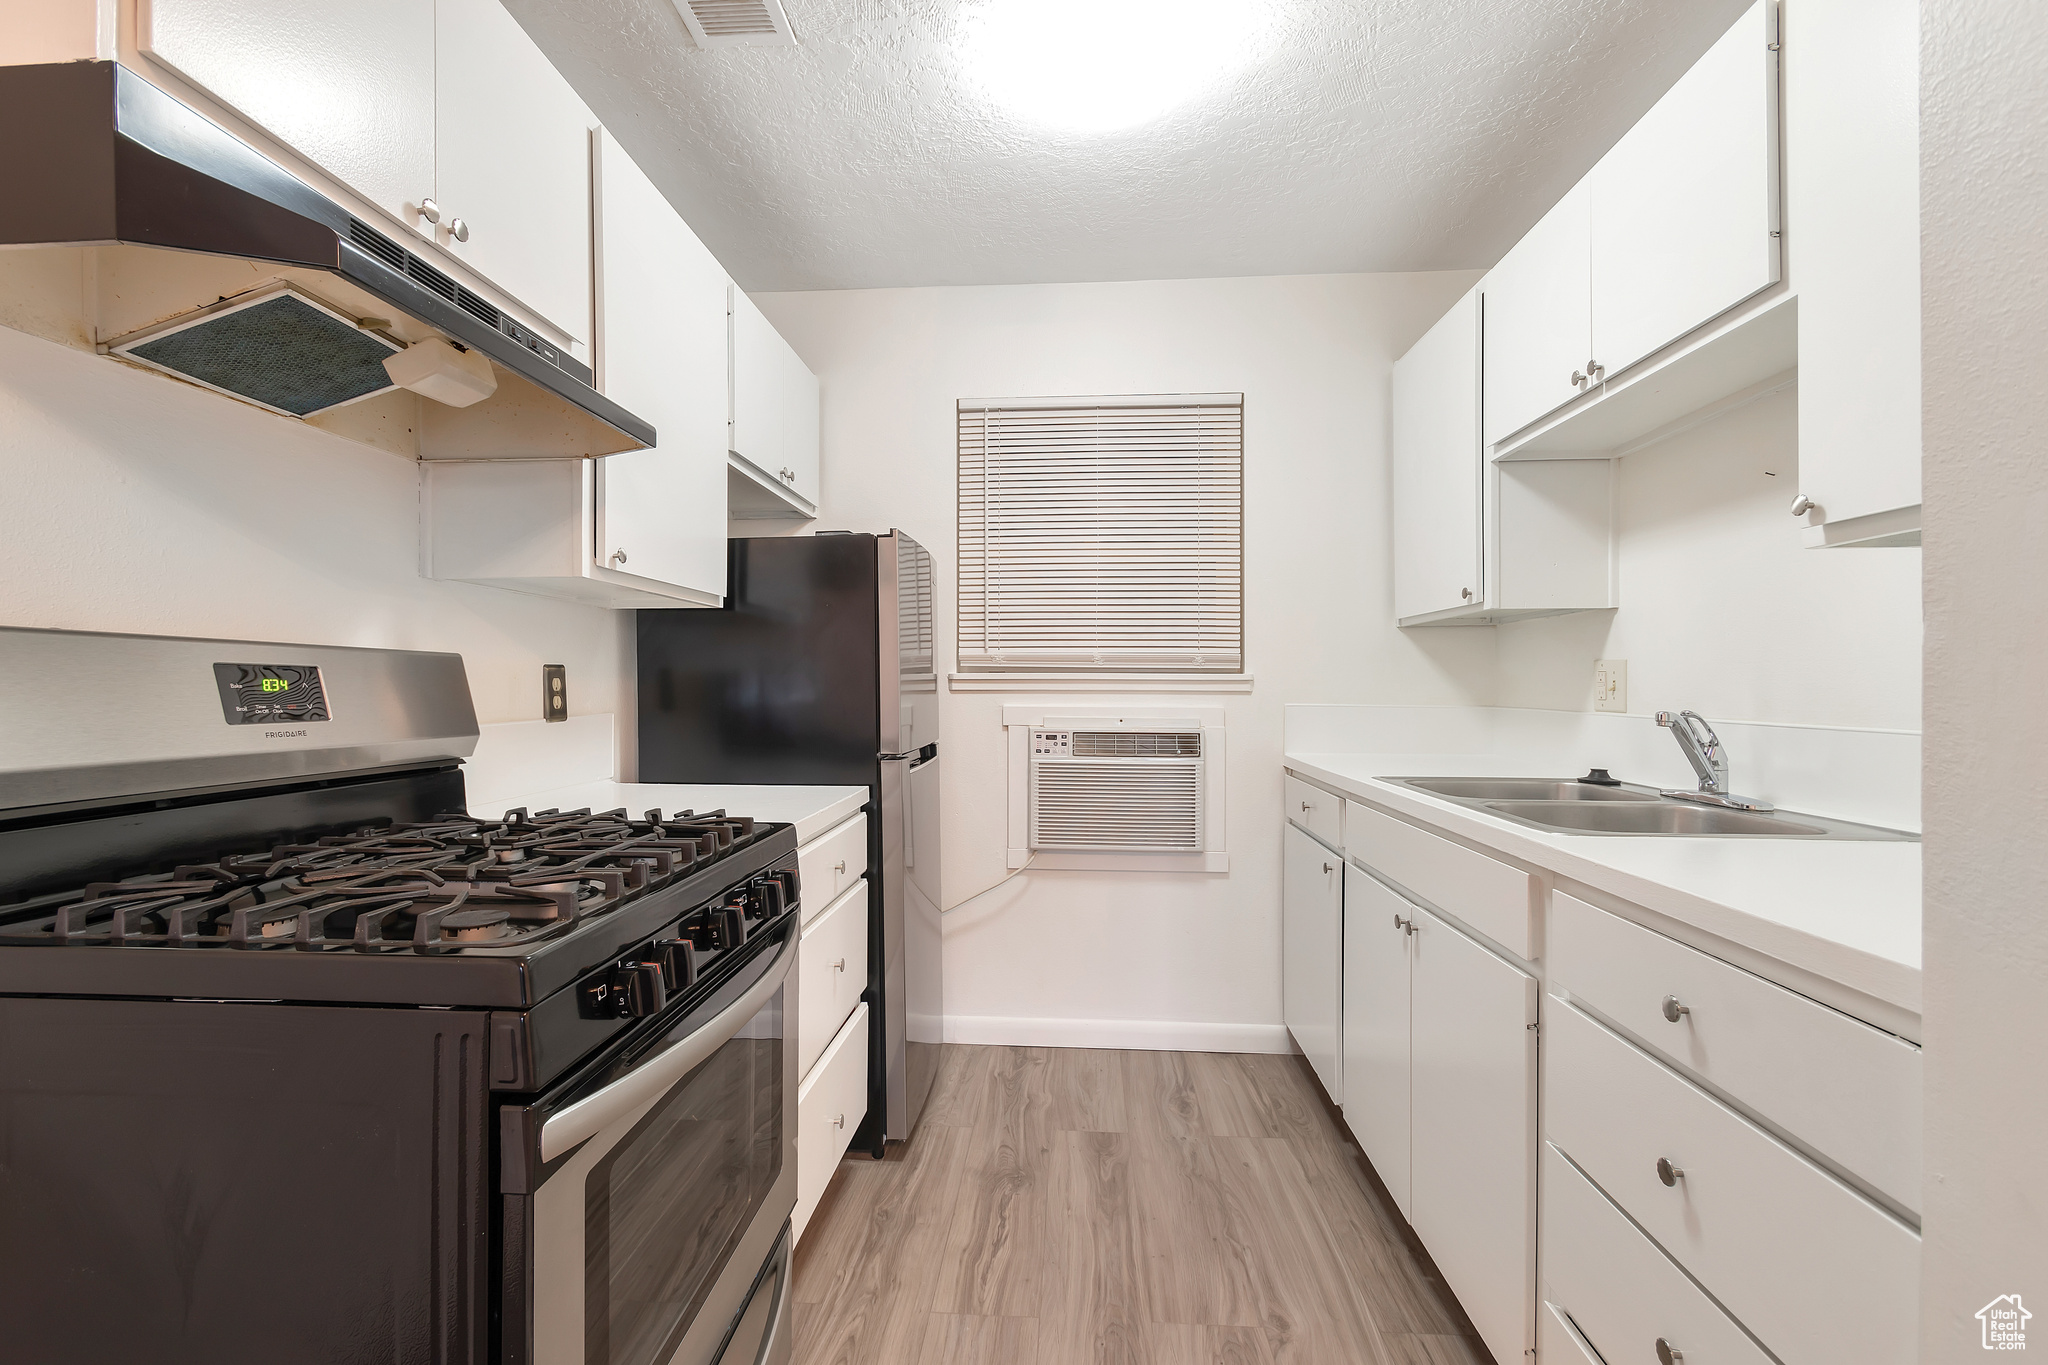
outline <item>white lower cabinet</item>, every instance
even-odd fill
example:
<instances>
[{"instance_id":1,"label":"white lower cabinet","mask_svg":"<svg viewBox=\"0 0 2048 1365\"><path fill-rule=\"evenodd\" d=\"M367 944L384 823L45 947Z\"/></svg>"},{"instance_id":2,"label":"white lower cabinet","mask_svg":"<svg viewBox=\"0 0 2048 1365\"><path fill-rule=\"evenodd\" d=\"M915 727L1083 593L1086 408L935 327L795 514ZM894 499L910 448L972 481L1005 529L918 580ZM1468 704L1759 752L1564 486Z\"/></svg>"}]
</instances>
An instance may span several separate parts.
<instances>
[{"instance_id":1,"label":"white lower cabinet","mask_svg":"<svg viewBox=\"0 0 2048 1365\"><path fill-rule=\"evenodd\" d=\"M858 813L805 844L799 851L799 879L803 904L802 915L806 922L836 902L837 898L862 879L868 865L868 821L865 813Z\"/></svg>"},{"instance_id":2,"label":"white lower cabinet","mask_svg":"<svg viewBox=\"0 0 2048 1365\"><path fill-rule=\"evenodd\" d=\"M1334 1104L1344 1099L1341 1066L1341 994L1343 858L1290 822L1283 836L1283 1020Z\"/></svg>"},{"instance_id":3,"label":"white lower cabinet","mask_svg":"<svg viewBox=\"0 0 2048 1365\"><path fill-rule=\"evenodd\" d=\"M803 927L799 955L798 1075L806 1075L857 1004L867 983L869 926L867 884L859 883Z\"/></svg>"},{"instance_id":4,"label":"white lower cabinet","mask_svg":"<svg viewBox=\"0 0 2048 1365\"><path fill-rule=\"evenodd\" d=\"M1356 866L1345 867L1342 1032L1344 1118L1405 1218L1413 1219L1411 1172L1411 1022L1409 932L1416 910L1403 898Z\"/></svg>"},{"instance_id":5,"label":"white lower cabinet","mask_svg":"<svg viewBox=\"0 0 2048 1365\"><path fill-rule=\"evenodd\" d=\"M1554 1322L1539 1325L1539 1360L1552 1365L1561 1360L1656 1361L1659 1342L1686 1365L1770 1365L1769 1357L1618 1209L1552 1146L1545 1144L1542 1157L1543 1228L1542 1259L1546 1311ZM1599 1354L1590 1357L1573 1337L1574 1331ZM1560 1311L1569 1319L1570 1331L1554 1318Z\"/></svg>"},{"instance_id":6,"label":"white lower cabinet","mask_svg":"<svg viewBox=\"0 0 2048 1365\"><path fill-rule=\"evenodd\" d=\"M1914 1230L1770 1134L1575 1008L1555 1001L1546 1013L1545 1130L1548 1138L1785 1365L1844 1361L1904 1365L1917 1359L1917 1292L1920 1237Z\"/></svg>"},{"instance_id":7,"label":"white lower cabinet","mask_svg":"<svg viewBox=\"0 0 2048 1365\"><path fill-rule=\"evenodd\" d=\"M1535 977L1355 866L1346 871L1343 1000L1345 1120L1497 1360L1517 1360L1532 1344L1535 1274L1536 989Z\"/></svg>"},{"instance_id":8,"label":"white lower cabinet","mask_svg":"<svg viewBox=\"0 0 2048 1365\"><path fill-rule=\"evenodd\" d=\"M867 1111L868 1006L861 1002L799 1086L797 1133L798 1165L798 1199L792 1222L792 1240L800 1239L855 1131Z\"/></svg>"}]
</instances>

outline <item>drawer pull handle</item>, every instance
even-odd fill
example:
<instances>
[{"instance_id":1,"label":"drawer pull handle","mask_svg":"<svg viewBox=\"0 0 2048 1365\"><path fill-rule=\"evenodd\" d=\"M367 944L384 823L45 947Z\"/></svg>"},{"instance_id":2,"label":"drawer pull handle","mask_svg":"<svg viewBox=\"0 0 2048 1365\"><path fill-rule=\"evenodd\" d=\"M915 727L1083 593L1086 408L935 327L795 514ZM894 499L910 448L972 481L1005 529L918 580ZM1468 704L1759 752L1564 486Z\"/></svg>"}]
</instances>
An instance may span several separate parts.
<instances>
[{"instance_id":1,"label":"drawer pull handle","mask_svg":"<svg viewBox=\"0 0 2048 1365\"><path fill-rule=\"evenodd\" d=\"M835 961L831 964L834 970L844 972L846 968L846 960L842 958Z\"/></svg>"},{"instance_id":2,"label":"drawer pull handle","mask_svg":"<svg viewBox=\"0 0 2048 1365\"><path fill-rule=\"evenodd\" d=\"M1660 1365L1682 1365L1684 1358L1682 1351L1670 1344L1667 1339L1661 1337L1656 1340L1655 1347L1657 1359Z\"/></svg>"},{"instance_id":3,"label":"drawer pull handle","mask_svg":"<svg viewBox=\"0 0 2048 1365\"><path fill-rule=\"evenodd\" d=\"M1656 1171L1659 1179L1667 1187L1674 1187L1676 1182L1684 1177L1686 1173L1683 1169L1672 1164L1668 1158L1660 1157L1656 1164Z\"/></svg>"},{"instance_id":4,"label":"drawer pull handle","mask_svg":"<svg viewBox=\"0 0 2048 1365\"><path fill-rule=\"evenodd\" d=\"M1690 1008L1682 1003L1676 995L1667 995L1662 1002L1662 1015L1668 1022L1678 1023L1682 1017L1690 1014Z\"/></svg>"},{"instance_id":5,"label":"drawer pull handle","mask_svg":"<svg viewBox=\"0 0 2048 1365\"><path fill-rule=\"evenodd\" d=\"M834 867L835 873L844 874L847 868L847 864L845 860L840 860Z\"/></svg>"},{"instance_id":6,"label":"drawer pull handle","mask_svg":"<svg viewBox=\"0 0 2048 1365\"><path fill-rule=\"evenodd\" d=\"M1312 803L1308 802L1301 802L1301 810L1305 813L1309 811L1313 808Z\"/></svg>"}]
</instances>

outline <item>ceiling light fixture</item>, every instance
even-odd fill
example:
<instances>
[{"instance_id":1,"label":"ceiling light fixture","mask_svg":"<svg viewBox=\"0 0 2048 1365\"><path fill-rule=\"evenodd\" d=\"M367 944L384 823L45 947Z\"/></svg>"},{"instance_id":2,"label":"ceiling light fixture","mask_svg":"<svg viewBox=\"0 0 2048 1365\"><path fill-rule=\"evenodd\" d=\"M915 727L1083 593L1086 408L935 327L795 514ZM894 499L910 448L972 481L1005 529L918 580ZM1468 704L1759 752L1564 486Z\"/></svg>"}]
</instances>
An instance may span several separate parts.
<instances>
[{"instance_id":1,"label":"ceiling light fixture","mask_svg":"<svg viewBox=\"0 0 2048 1365\"><path fill-rule=\"evenodd\" d=\"M1112 132L1148 123L1206 92L1262 54L1272 27L1266 5L1246 0L989 0L968 15L962 47L966 73L999 105L1035 123L1080 134Z\"/></svg>"}]
</instances>

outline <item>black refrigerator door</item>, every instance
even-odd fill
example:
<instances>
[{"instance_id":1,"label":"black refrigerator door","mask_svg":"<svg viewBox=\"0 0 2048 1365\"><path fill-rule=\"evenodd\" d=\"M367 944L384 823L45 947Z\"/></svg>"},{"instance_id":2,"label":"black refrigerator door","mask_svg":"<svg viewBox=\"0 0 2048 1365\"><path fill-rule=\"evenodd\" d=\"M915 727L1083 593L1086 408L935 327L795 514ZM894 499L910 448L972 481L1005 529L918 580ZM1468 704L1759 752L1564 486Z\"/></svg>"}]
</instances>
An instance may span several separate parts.
<instances>
[{"instance_id":1,"label":"black refrigerator door","mask_svg":"<svg viewBox=\"0 0 2048 1365\"><path fill-rule=\"evenodd\" d=\"M864 534L738 539L729 542L728 606L720 610L641 611L637 615L639 781L654 782L874 785L880 749L880 674L876 536Z\"/></svg>"}]
</instances>

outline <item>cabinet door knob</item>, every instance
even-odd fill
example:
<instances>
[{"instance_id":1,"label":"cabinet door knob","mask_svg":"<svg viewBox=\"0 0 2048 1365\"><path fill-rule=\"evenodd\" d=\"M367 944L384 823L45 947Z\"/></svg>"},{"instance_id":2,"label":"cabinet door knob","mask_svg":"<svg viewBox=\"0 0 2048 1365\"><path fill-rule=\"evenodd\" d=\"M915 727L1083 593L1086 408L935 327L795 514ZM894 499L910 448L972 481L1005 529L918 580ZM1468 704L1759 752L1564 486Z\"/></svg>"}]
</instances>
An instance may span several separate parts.
<instances>
[{"instance_id":1,"label":"cabinet door knob","mask_svg":"<svg viewBox=\"0 0 2048 1365\"><path fill-rule=\"evenodd\" d=\"M1582 388L1587 382L1587 376L1582 372L1576 369L1572 373L1570 382L1573 386Z\"/></svg>"},{"instance_id":2,"label":"cabinet door knob","mask_svg":"<svg viewBox=\"0 0 2048 1365\"><path fill-rule=\"evenodd\" d=\"M1796 516L1805 515L1815 510L1818 505L1809 497L1801 493L1794 498L1791 508L1792 514Z\"/></svg>"},{"instance_id":3,"label":"cabinet door knob","mask_svg":"<svg viewBox=\"0 0 2048 1365\"><path fill-rule=\"evenodd\" d=\"M1589 382L1598 382L1604 375L1604 366L1594 360L1590 359L1587 363L1587 374Z\"/></svg>"},{"instance_id":4,"label":"cabinet door knob","mask_svg":"<svg viewBox=\"0 0 2048 1365\"><path fill-rule=\"evenodd\" d=\"M610 559L615 563L619 564L623 564L627 562L627 555L623 548L615 549Z\"/></svg>"},{"instance_id":5,"label":"cabinet door knob","mask_svg":"<svg viewBox=\"0 0 2048 1365\"><path fill-rule=\"evenodd\" d=\"M1301 810L1305 813L1312 809L1312 803L1308 802L1301 802Z\"/></svg>"},{"instance_id":6,"label":"cabinet door knob","mask_svg":"<svg viewBox=\"0 0 2048 1365\"><path fill-rule=\"evenodd\" d=\"M1470 601L1473 597L1473 590L1468 587L1461 589L1461 597L1465 600Z\"/></svg>"},{"instance_id":7,"label":"cabinet door knob","mask_svg":"<svg viewBox=\"0 0 2048 1365\"><path fill-rule=\"evenodd\" d=\"M784 482L793 484L795 477L794 471L787 467L780 469L780 477Z\"/></svg>"},{"instance_id":8,"label":"cabinet door knob","mask_svg":"<svg viewBox=\"0 0 2048 1365\"><path fill-rule=\"evenodd\" d=\"M844 859L835 864L834 869L836 873L844 874L847 868L847 864Z\"/></svg>"},{"instance_id":9,"label":"cabinet door knob","mask_svg":"<svg viewBox=\"0 0 2048 1365\"><path fill-rule=\"evenodd\" d=\"M1333 865L1325 861L1322 865L1322 872L1326 875L1333 871Z\"/></svg>"},{"instance_id":10,"label":"cabinet door knob","mask_svg":"<svg viewBox=\"0 0 2048 1365\"><path fill-rule=\"evenodd\" d=\"M464 219L458 217L451 220L449 227L449 234L456 242L466 242L470 236L470 228Z\"/></svg>"},{"instance_id":11,"label":"cabinet door knob","mask_svg":"<svg viewBox=\"0 0 2048 1365\"><path fill-rule=\"evenodd\" d=\"M1684 1357L1682 1351L1670 1344L1667 1339L1660 1337L1655 1342L1656 1357L1660 1365L1682 1365Z\"/></svg>"},{"instance_id":12,"label":"cabinet door knob","mask_svg":"<svg viewBox=\"0 0 2048 1365\"><path fill-rule=\"evenodd\" d=\"M436 201L431 198L423 198L418 204L418 215L430 224L439 224L441 216L441 211Z\"/></svg>"},{"instance_id":13,"label":"cabinet door knob","mask_svg":"<svg viewBox=\"0 0 2048 1365\"><path fill-rule=\"evenodd\" d=\"M1680 1002L1679 998L1674 995L1667 995L1662 1002L1661 1011L1666 1020L1673 1023L1679 1022L1682 1017L1690 1014L1690 1008Z\"/></svg>"},{"instance_id":14,"label":"cabinet door knob","mask_svg":"<svg viewBox=\"0 0 2048 1365\"><path fill-rule=\"evenodd\" d=\"M845 1121L845 1116L843 1113L836 1116L833 1123L834 1129L843 1129Z\"/></svg>"},{"instance_id":15,"label":"cabinet door knob","mask_svg":"<svg viewBox=\"0 0 2048 1365\"><path fill-rule=\"evenodd\" d=\"M846 960L842 958L835 961L831 964L834 970L844 972L846 968Z\"/></svg>"},{"instance_id":16,"label":"cabinet door knob","mask_svg":"<svg viewBox=\"0 0 2048 1365\"><path fill-rule=\"evenodd\" d=\"M1398 929L1405 928L1406 922L1403 917L1396 913L1393 917L1394 926Z\"/></svg>"},{"instance_id":17,"label":"cabinet door knob","mask_svg":"<svg viewBox=\"0 0 2048 1365\"><path fill-rule=\"evenodd\" d=\"M1668 1187L1674 1187L1677 1181L1685 1177L1685 1171L1681 1168L1674 1165L1666 1158L1660 1157L1656 1164L1656 1172L1662 1184Z\"/></svg>"}]
</instances>

